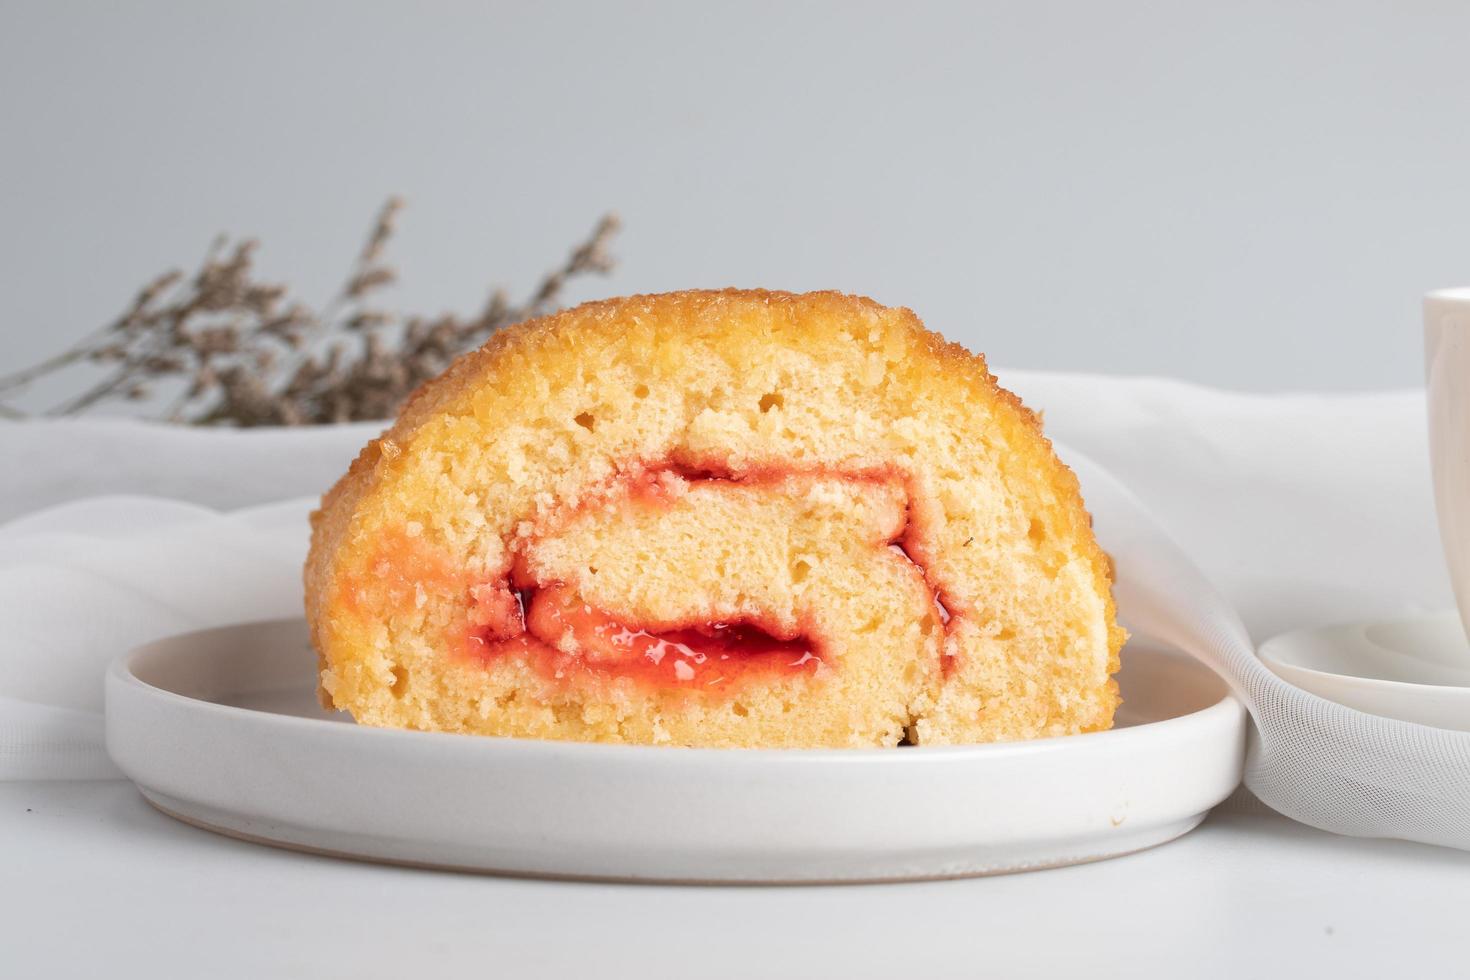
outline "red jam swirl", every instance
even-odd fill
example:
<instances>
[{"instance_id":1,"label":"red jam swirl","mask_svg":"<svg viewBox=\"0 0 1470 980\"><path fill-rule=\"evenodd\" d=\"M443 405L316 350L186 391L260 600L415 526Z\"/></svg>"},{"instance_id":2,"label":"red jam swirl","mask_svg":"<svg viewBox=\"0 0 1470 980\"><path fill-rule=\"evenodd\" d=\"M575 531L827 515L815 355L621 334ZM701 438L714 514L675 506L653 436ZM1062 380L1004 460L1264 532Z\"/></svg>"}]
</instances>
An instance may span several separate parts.
<instances>
[{"instance_id":1,"label":"red jam swirl","mask_svg":"<svg viewBox=\"0 0 1470 980\"><path fill-rule=\"evenodd\" d=\"M800 636L778 636L750 622L713 622L668 629L652 629L620 620L585 603L572 588L556 585L511 593L507 587L481 587L476 590L476 610L491 614L472 626L468 649L486 666L504 657L520 655L544 678L559 680L581 674L621 677L662 688L713 691L728 690L754 675L817 675L825 665L815 644ZM505 619L498 614L509 609L505 601L488 598L492 590L516 605Z\"/></svg>"},{"instance_id":2,"label":"red jam swirl","mask_svg":"<svg viewBox=\"0 0 1470 980\"><path fill-rule=\"evenodd\" d=\"M488 665L510 656L522 660L548 680L578 676L627 677L653 688L713 692L733 690L744 678L818 674L828 665L820 644L801 634L785 635L758 621L641 623L593 608L571 586L538 583L518 560L508 572L508 580L469 585L466 573L418 538L403 532L388 532L365 572L347 577L341 585L344 604L359 614L378 605L402 609L423 605L428 595L467 594L467 613L450 628L450 641L475 661ZM760 483L800 475L837 475L849 480L883 481L903 478L903 472L889 466L854 472L797 467L770 466L738 473L718 460L681 460L647 468L608 489L641 506L662 507L678 496L683 484L721 482ZM915 565L933 590L934 612L946 635L951 631L951 611L964 616L965 606L950 606L940 585L928 573L920 515L911 506L902 533L887 546ZM948 679L958 662L946 643L939 665Z\"/></svg>"}]
</instances>

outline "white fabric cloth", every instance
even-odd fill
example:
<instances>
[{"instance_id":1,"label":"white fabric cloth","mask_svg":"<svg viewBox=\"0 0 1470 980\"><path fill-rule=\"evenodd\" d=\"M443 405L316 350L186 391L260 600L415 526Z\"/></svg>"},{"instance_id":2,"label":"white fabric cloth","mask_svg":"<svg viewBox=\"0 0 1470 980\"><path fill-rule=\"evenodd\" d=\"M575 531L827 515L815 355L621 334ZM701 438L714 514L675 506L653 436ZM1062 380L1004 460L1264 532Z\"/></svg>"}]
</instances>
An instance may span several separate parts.
<instances>
[{"instance_id":1,"label":"white fabric cloth","mask_svg":"<svg viewBox=\"0 0 1470 980\"><path fill-rule=\"evenodd\" d=\"M1235 611L1148 515L1146 508L1107 472L1078 453L1064 453L1087 491L1101 541L1113 556L1116 569L1115 595L1132 628L1196 656L1226 679L1253 716L1243 784L1269 806L1288 817L1337 833L1371 837L1391 837L1470 850L1470 732L1445 730L1369 715L1300 691L1273 674L1257 657L1251 639Z\"/></svg>"},{"instance_id":2,"label":"white fabric cloth","mask_svg":"<svg viewBox=\"0 0 1470 980\"><path fill-rule=\"evenodd\" d=\"M100 418L81 420L37 420L20 423L0 422L0 456L8 470L0 486L0 523L60 503L101 495L133 495L175 499L224 510L320 493L342 474L358 450L385 426L377 424L320 427L254 429L200 428L146 423L130 419Z\"/></svg>"},{"instance_id":3,"label":"white fabric cloth","mask_svg":"<svg viewBox=\"0 0 1470 980\"><path fill-rule=\"evenodd\" d=\"M0 590L9 614L0 660L0 778L81 778L116 774L100 748L101 674L107 659L137 643L190 628L298 613L308 497L330 484L379 425L245 432L180 429L120 420L0 424L0 455L12 468L0 498L0 515L26 514L0 528ZM1000 379L1045 415L1048 434L1089 456L1122 482L1219 588L1256 641L1287 628L1445 608L1452 604L1433 518L1421 392L1350 395L1245 395L1162 380L1003 372Z\"/></svg>"}]
</instances>

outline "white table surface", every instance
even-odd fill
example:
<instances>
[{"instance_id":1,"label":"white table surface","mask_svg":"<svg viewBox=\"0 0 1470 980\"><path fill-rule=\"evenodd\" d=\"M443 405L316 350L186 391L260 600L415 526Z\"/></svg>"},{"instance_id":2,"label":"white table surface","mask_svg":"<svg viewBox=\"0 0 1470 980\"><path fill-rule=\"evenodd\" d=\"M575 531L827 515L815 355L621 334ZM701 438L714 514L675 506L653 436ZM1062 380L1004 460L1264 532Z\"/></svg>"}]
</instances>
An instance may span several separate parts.
<instances>
[{"instance_id":1,"label":"white table surface","mask_svg":"<svg viewBox=\"0 0 1470 980\"><path fill-rule=\"evenodd\" d=\"M1470 854L1405 843L1337 838L1267 814L1227 807L1189 835L1151 851L1090 865L990 878L913 884L794 887L707 887L594 884L510 879L379 866L283 851L216 836L154 812L127 781L0 783L0 831L7 885L0 893L0 973L8 977L696 977L940 977L957 976L1300 977L1465 976L1470 970Z\"/></svg>"}]
</instances>

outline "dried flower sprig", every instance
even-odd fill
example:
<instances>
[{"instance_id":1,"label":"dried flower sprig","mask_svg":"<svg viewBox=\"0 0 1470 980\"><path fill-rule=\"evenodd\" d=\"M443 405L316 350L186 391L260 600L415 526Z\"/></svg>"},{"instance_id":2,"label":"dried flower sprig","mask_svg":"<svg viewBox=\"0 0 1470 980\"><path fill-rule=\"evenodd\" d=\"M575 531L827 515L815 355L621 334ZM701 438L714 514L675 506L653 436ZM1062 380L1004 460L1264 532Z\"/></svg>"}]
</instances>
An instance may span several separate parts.
<instances>
[{"instance_id":1,"label":"dried flower sprig","mask_svg":"<svg viewBox=\"0 0 1470 980\"><path fill-rule=\"evenodd\" d=\"M496 329L554 310L567 283L574 278L613 269L608 246L619 225L615 215L602 217L589 236L520 303L513 303L503 289L494 289L482 311L472 317L404 315L377 307L377 293L398 278L383 258L403 203L394 197L383 206L339 293L319 311L289 298L287 287L253 279L254 240L215 239L193 275L171 270L142 287L124 314L62 353L0 379L0 414L20 418L27 414L4 402L38 378L88 363L106 373L90 387L44 412L48 415L76 415L113 399L162 402L159 389L178 389L156 416L177 422L240 426L312 424L388 418L417 386L442 372L454 357L483 343Z\"/></svg>"}]
</instances>

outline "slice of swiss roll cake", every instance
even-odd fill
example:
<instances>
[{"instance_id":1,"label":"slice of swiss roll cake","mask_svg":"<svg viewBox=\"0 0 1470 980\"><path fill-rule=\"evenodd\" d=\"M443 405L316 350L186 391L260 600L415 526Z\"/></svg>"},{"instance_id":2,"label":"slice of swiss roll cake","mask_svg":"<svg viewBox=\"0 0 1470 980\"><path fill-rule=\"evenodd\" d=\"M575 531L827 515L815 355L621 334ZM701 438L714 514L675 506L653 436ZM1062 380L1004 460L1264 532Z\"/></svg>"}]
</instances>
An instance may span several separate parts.
<instances>
[{"instance_id":1,"label":"slice of swiss roll cake","mask_svg":"<svg viewBox=\"0 0 1470 980\"><path fill-rule=\"evenodd\" d=\"M1119 696L1112 675L1125 634L1115 623L1108 560L1095 542L1074 475L1057 459L1035 416L995 382L982 359L926 330L913 313L849 295L734 291L684 292L595 302L504 330L413 396L392 428L368 445L315 513L305 592L323 702L371 725L523 737L710 747L826 747L955 744L1061 735L1108 728Z\"/></svg>"}]
</instances>

